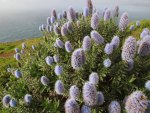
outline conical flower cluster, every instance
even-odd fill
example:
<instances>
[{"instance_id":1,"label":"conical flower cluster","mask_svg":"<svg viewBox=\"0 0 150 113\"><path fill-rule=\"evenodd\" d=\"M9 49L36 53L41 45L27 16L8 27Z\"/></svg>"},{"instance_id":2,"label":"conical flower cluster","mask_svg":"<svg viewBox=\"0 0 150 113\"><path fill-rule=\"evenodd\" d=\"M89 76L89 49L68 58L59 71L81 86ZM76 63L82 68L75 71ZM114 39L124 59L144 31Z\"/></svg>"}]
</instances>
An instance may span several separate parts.
<instances>
[{"instance_id":1,"label":"conical flower cluster","mask_svg":"<svg viewBox=\"0 0 150 113\"><path fill-rule=\"evenodd\" d=\"M93 30L92 32L91 30L91 37L94 42L98 45L104 43L104 39L97 31Z\"/></svg>"},{"instance_id":2,"label":"conical flower cluster","mask_svg":"<svg viewBox=\"0 0 150 113\"><path fill-rule=\"evenodd\" d=\"M120 102L114 101L112 101L109 105L108 109L109 113L121 113L121 107L119 103ZM129 113L133 113L135 112L131 112Z\"/></svg>"},{"instance_id":3,"label":"conical flower cluster","mask_svg":"<svg viewBox=\"0 0 150 113\"><path fill-rule=\"evenodd\" d=\"M85 103L85 105L92 106L96 105L97 103L97 92L95 87L92 83L88 82L86 82L83 87L83 99Z\"/></svg>"},{"instance_id":4,"label":"conical flower cluster","mask_svg":"<svg viewBox=\"0 0 150 113\"><path fill-rule=\"evenodd\" d=\"M99 77L98 73L94 72L92 72L89 77L89 82L95 85L97 85L99 81Z\"/></svg>"},{"instance_id":5,"label":"conical flower cluster","mask_svg":"<svg viewBox=\"0 0 150 113\"><path fill-rule=\"evenodd\" d=\"M79 88L75 85L74 85L70 87L69 92L70 98L77 99L79 98L80 93Z\"/></svg>"},{"instance_id":6,"label":"conical flower cluster","mask_svg":"<svg viewBox=\"0 0 150 113\"><path fill-rule=\"evenodd\" d=\"M85 36L83 40L83 42L82 46L84 51L89 51L91 48L91 38L89 36Z\"/></svg>"},{"instance_id":7,"label":"conical flower cluster","mask_svg":"<svg viewBox=\"0 0 150 113\"><path fill-rule=\"evenodd\" d=\"M63 95L64 93L64 89L65 91L64 86L64 85L61 80L57 80L55 84L55 92L59 95Z\"/></svg>"},{"instance_id":8,"label":"conical flower cluster","mask_svg":"<svg viewBox=\"0 0 150 113\"><path fill-rule=\"evenodd\" d=\"M97 13L95 13L92 15L91 22L91 26L93 29L97 29L99 25L99 15L98 17Z\"/></svg>"},{"instance_id":9,"label":"conical flower cluster","mask_svg":"<svg viewBox=\"0 0 150 113\"><path fill-rule=\"evenodd\" d=\"M129 61L129 60L134 58L136 51L136 43L137 43L135 38L131 36L129 37L125 40L124 46L123 44L122 55L121 53L122 57L122 60Z\"/></svg>"},{"instance_id":10,"label":"conical flower cluster","mask_svg":"<svg viewBox=\"0 0 150 113\"><path fill-rule=\"evenodd\" d=\"M106 21L110 20L111 13L109 9L108 8L105 12L104 17L104 21Z\"/></svg>"},{"instance_id":11,"label":"conical flower cluster","mask_svg":"<svg viewBox=\"0 0 150 113\"><path fill-rule=\"evenodd\" d=\"M85 62L85 55L83 49L79 48L80 49L76 49L72 54L71 59L71 64L74 69L79 70Z\"/></svg>"},{"instance_id":12,"label":"conical flower cluster","mask_svg":"<svg viewBox=\"0 0 150 113\"><path fill-rule=\"evenodd\" d=\"M86 0L86 6L89 10L89 13L92 14L93 12L93 5L91 0Z\"/></svg>"},{"instance_id":13,"label":"conical flower cluster","mask_svg":"<svg viewBox=\"0 0 150 113\"><path fill-rule=\"evenodd\" d=\"M126 12L124 13L123 13L120 19L119 25L119 29L120 31L124 31L127 27L129 22L128 18L128 14Z\"/></svg>"},{"instance_id":14,"label":"conical flower cluster","mask_svg":"<svg viewBox=\"0 0 150 113\"><path fill-rule=\"evenodd\" d=\"M76 19L76 13L72 7L69 7L68 11L67 12L67 19L70 21L75 21Z\"/></svg>"},{"instance_id":15,"label":"conical flower cluster","mask_svg":"<svg viewBox=\"0 0 150 113\"><path fill-rule=\"evenodd\" d=\"M138 54L141 56L145 56L150 54L150 36L148 35L144 37L140 42L138 50Z\"/></svg>"},{"instance_id":16,"label":"conical flower cluster","mask_svg":"<svg viewBox=\"0 0 150 113\"><path fill-rule=\"evenodd\" d=\"M136 91L134 92L130 95L129 96L127 99L126 103L125 104L125 108L127 112L128 113L145 113L146 110L148 105L148 101L146 96L140 91Z\"/></svg>"},{"instance_id":17,"label":"conical flower cluster","mask_svg":"<svg viewBox=\"0 0 150 113\"><path fill-rule=\"evenodd\" d=\"M67 101L65 103L65 113L80 113L80 109L78 104L74 99L70 98L71 99L67 99Z\"/></svg>"}]
</instances>

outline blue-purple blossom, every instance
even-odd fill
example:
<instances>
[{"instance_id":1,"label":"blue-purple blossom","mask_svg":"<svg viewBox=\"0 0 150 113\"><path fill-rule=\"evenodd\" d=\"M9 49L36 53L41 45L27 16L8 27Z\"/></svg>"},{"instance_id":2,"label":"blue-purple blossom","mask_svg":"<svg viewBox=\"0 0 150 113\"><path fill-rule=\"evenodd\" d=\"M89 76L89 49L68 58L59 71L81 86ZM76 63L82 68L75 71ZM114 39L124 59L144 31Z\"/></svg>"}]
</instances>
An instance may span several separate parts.
<instances>
[{"instance_id":1,"label":"blue-purple blossom","mask_svg":"<svg viewBox=\"0 0 150 113\"><path fill-rule=\"evenodd\" d=\"M149 31L145 30L144 29L140 35L141 38L143 38L148 35L149 35Z\"/></svg>"},{"instance_id":2,"label":"blue-purple blossom","mask_svg":"<svg viewBox=\"0 0 150 113\"><path fill-rule=\"evenodd\" d=\"M108 109L109 113L121 113L121 107L118 101L112 101L109 105ZM128 111L128 113L129 113L129 112ZM130 111L130 113L131 113L131 112Z\"/></svg>"},{"instance_id":3,"label":"blue-purple blossom","mask_svg":"<svg viewBox=\"0 0 150 113\"><path fill-rule=\"evenodd\" d=\"M56 35L60 35L61 33L61 32L58 26L55 25L53 29L55 34Z\"/></svg>"},{"instance_id":4,"label":"blue-purple blossom","mask_svg":"<svg viewBox=\"0 0 150 113\"><path fill-rule=\"evenodd\" d=\"M118 17L119 15L119 6L118 5L116 6L115 7L113 11L113 15L114 17Z\"/></svg>"},{"instance_id":5,"label":"blue-purple blossom","mask_svg":"<svg viewBox=\"0 0 150 113\"><path fill-rule=\"evenodd\" d=\"M53 16L52 15L50 23L51 21L52 25L55 21L55 17Z\"/></svg>"},{"instance_id":6,"label":"blue-purple blossom","mask_svg":"<svg viewBox=\"0 0 150 113\"><path fill-rule=\"evenodd\" d=\"M140 21L136 21L136 26L140 27L138 26L140 26Z\"/></svg>"},{"instance_id":7,"label":"blue-purple blossom","mask_svg":"<svg viewBox=\"0 0 150 113\"><path fill-rule=\"evenodd\" d=\"M79 48L80 49L76 49L72 54L71 59L71 65L73 68L74 69L79 70L85 62L85 55L83 49Z\"/></svg>"},{"instance_id":8,"label":"blue-purple blossom","mask_svg":"<svg viewBox=\"0 0 150 113\"><path fill-rule=\"evenodd\" d=\"M119 46L120 42L120 38L118 36L114 36L112 40L111 41L111 45L113 45L113 49L117 49Z\"/></svg>"},{"instance_id":9,"label":"blue-purple blossom","mask_svg":"<svg viewBox=\"0 0 150 113\"><path fill-rule=\"evenodd\" d=\"M134 58L136 51L136 43L137 43L135 38L131 36L129 36L125 41L123 47L121 57L122 55L122 60L126 61L130 61L129 60Z\"/></svg>"},{"instance_id":10,"label":"blue-purple blossom","mask_svg":"<svg viewBox=\"0 0 150 113\"><path fill-rule=\"evenodd\" d=\"M65 44L65 50L68 52L72 52L73 49L71 44L70 41L66 41Z\"/></svg>"},{"instance_id":11,"label":"blue-purple blossom","mask_svg":"<svg viewBox=\"0 0 150 113\"><path fill-rule=\"evenodd\" d=\"M78 104L75 100L76 99L69 98L71 99L67 99L67 101L65 103L65 113L80 113L80 108Z\"/></svg>"},{"instance_id":12,"label":"blue-purple blossom","mask_svg":"<svg viewBox=\"0 0 150 113\"><path fill-rule=\"evenodd\" d=\"M50 25L51 25L51 17L48 17L47 20L47 24Z\"/></svg>"},{"instance_id":13,"label":"blue-purple blossom","mask_svg":"<svg viewBox=\"0 0 150 113\"><path fill-rule=\"evenodd\" d=\"M16 60L20 60L21 58L20 54L18 53L17 52L15 56Z\"/></svg>"},{"instance_id":14,"label":"blue-purple blossom","mask_svg":"<svg viewBox=\"0 0 150 113\"><path fill-rule=\"evenodd\" d=\"M39 31L43 32L41 31L43 31L42 26L39 26Z\"/></svg>"},{"instance_id":15,"label":"blue-purple blossom","mask_svg":"<svg viewBox=\"0 0 150 113\"><path fill-rule=\"evenodd\" d=\"M119 25L119 29L120 31L124 31L127 27L129 22L128 15L128 13L124 12L126 13L123 13L120 19Z\"/></svg>"},{"instance_id":16,"label":"blue-purple blossom","mask_svg":"<svg viewBox=\"0 0 150 113\"><path fill-rule=\"evenodd\" d=\"M98 73L94 72L92 72L89 77L89 82L95 85L97 85L99 81L99 77Z\"/></svg>"},{"instance_id":17,"label":"blue-purple blossom","mask_svg":"<svg viewBox=\"0 0 150 113\"><path fill-rule=\"evenodd\" d=\"M73 29L72 22L68 21L67 23L67 27L68 31L72 31Z\"/></svg>"},{"instance_id":18,"label":"blue-purple blossom","mask_svg":"<svg viewBox=\"0 0 150 113\"><path fill-rule=\"evenodd\" d=\"M19 49L17 48L15 48L15 52L18 53L19 53Z\"/></svg>"},{"instance_id":19,"label":"blue-purple blossom","mask_svg":"<svg viewBox=\"0 0 150 113\"><path fill-rule=\"evenodd\" d=\"M42 31L45 31L46 29L46 25L44 24L42 24Z\"/></svg>"},{"instance_id":20,"label":"blue-purple blossom","mask_svg":"<svg viewBox=\"0 0 150 113\"><path fill-rule=\"evenodd\" d=\"M97 29L99 25L99 15L98 17L97 13L95 13L92 15L91 22L91 26L93 29Z\"/></svg>"},{"instance_id":21,"label":"blue-purple blossom","mask_svg":"<svg viewBox=\"0 0 150 113\"><path fill-rule=\"evenodd\" d=\"M145 88L150 91L150 80L148 80L145 84Z\"/></svg>"},{"instance_id":22,"label":"blue-purple blossom","mask_svg":"<svg viewBox=\"0 0 150 113\"><path fill-rule=\"evenodd\" d=\"M83 87L83 99L85 103L85 105L92 106L96 105L97 103L97 93L95 85L91 84L93 83L87 82L86 82Z\"/></svg>"},{"instance_id":23,"label":"blue-purple blossom","mask_svg":"<svg viewBox=\"0 0 150 113\"><path fill-rule=\"evenodd\" d=\"M89 15L89 10L86 6L83 11L83 15L84 17L88 17Z\"/></svg>"},{"instance_id":24,"label":"blue-purple blossom","mask_svg":"<svg viewBox=\"0 0 150 113\"><path fill-rule=\"evenodd\" d=\"M50 81L46 76L42 76L40 80L41 82L44 86L48 86L48 85Z\"/></svg>"},{"instance_id":25,"label":"blue-purple blossom","mask_svg":"<svg viewBox=\"0 0 150 113\"><path fill-rule=\"evenodd\" d=\"M64 48L64 43L58 38L57 37L56 42L57 46L60 48Z\"/></svg>"},{"instance_id":26,"label":"blue-purple blossom","mask_svg":"<svg viewBox=\"0 0 150 113\"><path fill-rule=\"evenodd\" d=\"M91 30L91 35L92 41L93 39L95 43L99 45L100 44L104 43L104 39L97 31L93 30L92 32Z\"/></svg>"},{"instance_id":27,"label":"blue-purple blossom","mask_svg":"<svg viewBox=\"0 0 150 113\"><path fill-rule=\"evenodd\" d=\"M91 0L86 0L86 6L89 10L89 14L92 15L93 11L93 5Z\"/></svg>"},{"instance_id":28,"label":"blue-purple blossom","mask_svg":"<svg viewBox=\"0 0 150 113\"><path fill-rule=\"evenodd\" d=\"M98 91L97 94L97 105L99 105L99 106L103 104L104 102L104 96L102 92L100 91Z\"/></svg>"},{"instance_id":29,"label":"blue-purple blossom","mask_svg":"<svg viewBox=\"0 0 150 113\"><path fill-rule=\"evenodd\" d=\"M140 42L138 50L138 54L141 56L146 56L150 54L150 36L148 35L144 37Z\"/></svg>"},{"instance_id":30,"label":"blue-purple blossom","mask_svg":"<svg viewBox=\"0 0 150 113\"><path fill-rule=\"evenodd\" d=\"M104 49L104 52L108 55L112 54L113 52L113 45L111 43L107 43Z\"/></svg>"},{"instance_id":31,"label":"blue-purple blossom","mask_svg":"<svg viewBox=\"0 0 150 113\"><path fill-rule=\"evenodd\" d=\"M130 28L131 32L132 31L135 29L134 25L131 25Z\"/></svg>"},{"instance_id":32,"label":"blue-purple blossom","mask_svg":"<svg viewBox=\"0 0 150 113\"><path fill-rule=\"evenodd\" d=\"M128 96L128 97L125 103L125 108L127 113L145 113L146 110L148 105L148 101L147 98L143 92L139 91L136 91L134 92Z\"/></svg>"},{"instance_id":33,"label":"blue-purple blossom","mask_svg":"<svg viewBox=\"0 0 150 113\"><path fill-rule=\"evenodd\" d=\"M53 61L54 63L53 57L49 56L48 55L45 59L47 65L52 65Z\"/></svg>"},{"instance_id":34,"label":"blue-purple blossom","mask_svg":"<svg viewBox=\"0 0 150 113\"><path fill-rule=\"evenodd\" d=\"M64 10L62 15L64 19L65 18L66 20L67 16L67 12Z\"/></svg>"},{"instance_id":35,"label":"blue-purple blossom","mask_svg":"<svg viewBox=\"0 0 150 113\"><path fill-rule=\"evenodd\" d=\"M16 107L17 105L17 101L13 99L11 99L9 103L10 107Z\"/></svg>"},{"instance_id":36,"label":"blue-purple blossom","mask_svg":"<svg viewBox=\"0 0 150 113\"><path fill-rule=\"evenodd\" d=\"M77 99L79 98L80 93L79 88L75 85L74 85L70 87L69 92L70 98Z\"/></svg>"},{"instance_id":37,"label":"blue-purple blossom","mask_svg":"<svg viewBox=\"0 0 150 113\"><path fill-rule=\"evenodd\" d=\"M108 8L104 8L103 13L102 17L103 16L104 18L105 12Z\"/></svg>"},{"instance_id":38,"label":"blue-purple blossom","mask_svg":"<svg viewBox=\"0 0 150 113\"><path fill-rule=\"evenodd\" d=\"M24 43L22 43L22 49L25 49L26 48L26 44Z\"/></svg>"},{"instance_id":39,"label":"blue-purple blossom","mask_svg":"<svg viewBox=\"0 0 150 113\"><path fill-rule=\"evenodd\" d=\"M57 80L55 84L55 92L59 95L63 95L64 91L65 91L64 86L64 85L61 80Z\"/></svg>"},{"instance_id":40,"label":"blue-purple blossom","mask_svg":"<svg viewBox=\"0 0 150 113\"><path fill-rule=\"evenodd\" d=\"M22 75L21 71L17 70L15 70L14 74L16 78L18 78L22 77Z\"/></svg>"},{"instance_id":41,"label":"blue-purple blossom","mask_svg":"<svg viewBox=\"0 0 150 113\"><path fill-rule=\"evenodd\" d=\"M63 67L58 65L57 66L56 64L55 69L54 71L57 76L60 76L63 72Z\"/></svg>"},{"instance_id":42,"label":"blue-purple blossom","mask_svg":"<svg viewBox=\"0 0 150 113\"><path fill-rule=\"evenodd\" d=\"M109 67L111 66L111 61L108 57L107 59L105 59L103 63L104 67L108 68Z\"/></svg>"},{"instance_id":43,"label":"blue-purple blossom","mask_svg":"<svg viewBox=\"0 0 150 113\"><path fill-rule=\"evenodd\" d=\"M46 27L47 32L51 32L51 27L52 26L48 25Z\"/></svg>"},{"instance_id":44,"label":"blue-purple blossom","mask_svg":"<svg viewBox=\"0 0 150 113\"><path fill-rule=\"evenodd\" d=\"M84 51L89 51L91 48L91 38L89 36L85 36L83 40L83 42L82 46Z\"/></svg>"},{"instance_id":45,"label":"blue-purple blossom","mask_svg":"<svg viewBox=\"0 0 150 113\"><path fill-rule=\"evenodd\" d=\"M52 9L51 13L51 17L52 15L56 20L57 18L57 14L55 9Z\"/></svg>"},{"instance_id":46,"label":"blue-purple blossom","mask_svg":"<svg viewBox=\"0 0 150 113\"><path fill-rule=\"evenodd\" d=\"M32 101L32 95L28 94L27 93L24 97L24 102L28 105L30 105Z\"/></svg>"},{"instance_id":47,"label":"blue-purple blossom","mask_svg":"<svg viewBox=\"0 0 150 113\"><path fill-rule=\"evenodd\" d=\"M62 36L66 36L68 32L67 30L68 30L66 25L63 25L61 28L61 34Z\"/></svg>"},{"instance_id":48,"label":"blue-purple blossom","mask_svg":"<svg viewBox=\"0 0 150 113\"><path fill-rule=\"evenodd\" d=\"M83 105L81 109L81 113L91 113L91 108L89 106Z\"/></svg>"},{"instance_id":49,"label":"blue-purple blossom","mask_svg":"<svg viewBox=\"0 0 150 113\"><path fill-rule=\"evenodd\" d=\"M70 6L67 12L67 19L70 21L75 21L76 19L76 14L75 10L71 7Z\"/></svg>"},{"instance_id":50,"label":"blue-purple blossom","mask_svg":"<svg viewBox=\"0 0 150 113\"><path fill-rule=\"evenodd\" d=\"M60 62L58 61L60 60L58 55L54 55L53 58L56 63Z\"/></svg>"},{"instance_id":51,"label":"blue-purple blossom","mask_svg":"<svg viewBox=\"0 0 150 113\"><path fill-rule=\"evenodd\" d=\"M9 105L9 103L11 99L10 95L5 95L2 100L2 102L4 106L4 107L8 107Z\"/></svg>"},{"instance_id":52,"label":"blue-purple blossom","mask_svg":"<svg viewBox=\"0 0 150 113\"><path fill-rule=\"evenodd\" d=\"M25 52L22 48L21 53L22 54L26 53Z\"/></svg>"},{"instance_id":53,"label":"blue-purple blossom","mask_svg":"<svg viewBox=\"0 0 150 113\"><path fill-rule=\"evenodd\" d=\"M32 44L32 49L35 50L35 46L33 45Z\"/></svg>"},{"instance_id":54,"label":"blue-purple blossom","mask_svg":"<svg viewBox=\"0 0 150 113\"><path fill-rule=\"evenodd\" d=\"M58 13L58 17L57 15L58 19L62 19L62 14Z\"/></svg>"},{"instance_id":55,"label":"blue-purple blossom","mask_svg":"<svg viewBox=\"0 0 150 113\"><path fill-rule=\"evenodd\" d=\"M104 21L106 21L110 20L110 18L111 14L110 9L107 9L105 12L104 17Z\"/></svg>"}]
</instances>

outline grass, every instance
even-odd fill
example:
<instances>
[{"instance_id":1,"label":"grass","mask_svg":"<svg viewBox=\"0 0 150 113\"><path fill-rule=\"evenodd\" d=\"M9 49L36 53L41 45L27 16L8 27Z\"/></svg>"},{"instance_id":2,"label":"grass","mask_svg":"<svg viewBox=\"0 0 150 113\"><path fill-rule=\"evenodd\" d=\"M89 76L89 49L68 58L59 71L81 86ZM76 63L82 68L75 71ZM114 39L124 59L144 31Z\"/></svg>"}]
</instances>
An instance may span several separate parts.
<instances>
[{"instance_id":1,"label":"grass","mask_svg":"<svg viewBox=\"0 0 150 113\"><path fill-rule=\"evenodd\" d=\"M0 64L0 69L7 67L7 65L12 64L16 65L15 64L15 58L14 60L13 56L15 52L14 49L17 48L19 48L21 51L21 45L23 42L26 43L27 46L30 47L33 45L35 45L40 42L41 38L39 37L40 38L36 38L25 40L21 40L13 42L1 43L0 44L0 62L1 66Z\"/></svg>"}]
</instances>

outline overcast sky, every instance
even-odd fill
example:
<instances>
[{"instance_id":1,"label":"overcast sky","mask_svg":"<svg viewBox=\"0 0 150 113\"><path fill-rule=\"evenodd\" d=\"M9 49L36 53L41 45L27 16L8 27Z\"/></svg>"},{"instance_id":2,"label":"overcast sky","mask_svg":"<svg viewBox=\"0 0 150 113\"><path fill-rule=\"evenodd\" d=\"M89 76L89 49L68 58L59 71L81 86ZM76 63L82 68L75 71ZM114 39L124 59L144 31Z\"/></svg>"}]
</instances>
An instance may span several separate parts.
<instances>
[{"instance_id":1,"label":"overcast sky","mask_svg":"<svg viewBox=\"0 0 150 113\"><path fill-rule=\"evenodd\" d=\"M79 9L83 9L84 5L85 7L85 1L87 0L0 0L0 11L15 11L30 10L34 10L49 9L54 8L58 9L62 9L66 8L71 5L73 7ZM150 0L93 0L93 3L96 8L112 7L113 6L117 4L121 6L122 8L127 7L145 7L150 7Z\"/></svg>"}]
</instances>

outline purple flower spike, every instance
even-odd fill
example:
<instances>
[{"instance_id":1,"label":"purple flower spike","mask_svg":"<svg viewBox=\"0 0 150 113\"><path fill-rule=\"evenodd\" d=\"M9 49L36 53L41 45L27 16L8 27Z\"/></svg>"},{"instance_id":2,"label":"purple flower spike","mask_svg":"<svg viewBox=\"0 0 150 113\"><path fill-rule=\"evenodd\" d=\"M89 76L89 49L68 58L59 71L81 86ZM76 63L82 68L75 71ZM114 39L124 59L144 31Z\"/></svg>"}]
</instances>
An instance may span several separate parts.
<instances>
[{"instance_id":1,"label":"purple flower spike","mask_svg":"<svg viewBox=\"0 0 150 113\"><path fill-rule=\"evenodd\" d=\"M93 29L97 29L99 25L99 15L98 17L97 13L95 13L92 15L91 22L91 26Z\"/></svg>"},{"instance_id":2,"label":"purple flower spike","mask_svg":"<svg viewBox=\"0 0 150 113\"><path fill-rule=\"evenodd\" d=\"M71 52L72 52L73 49L71 44L70 41L66 41L68 42L65 42L65 48L68 53Z\"/></svg>"},{"instance_id":3,"label":"purple flower spike","mask_svg":"<svg viewBox=\"0 0 150 113\"><path fill-rule=\"evenodd\" d=\"M89 51L91 48L91 38L89 36L85 36L83 40L83 42L82 46L84 51Z\"/></svg>"},{"instance_id":4,"label":"purple flower spike","mask_svg":"<svg viewBox=\"0 0 150 113\"><path fill-rule=\"evenodd\" d=\"M57 46L60 48L64 48L64 43L58 38L57 37L56 42Z\"/></svg>"},{"instance_id":5,"label":"purple flower spike","mask_svg":"<svg viewBox=\"0 0 150 113\"><path fill-rule=\"evenodd\" d=\"M104 39L97 31L93 30L92 32L91 30L91 37L94 42L99 45L100 44L104 43Z\"/></svg>"},{"instance_id":6,"label":"purple flower spike","mask_svg":"<svg viewBox=\"0 0 150 113\"><path fill-rule=\"evenodd\" d=\"M54 8L51 12L51 16L53 16L56 20L57 18L57 14L55 9Z\"/></svg>"},{"instance_id":7,"label":"purple flower spike","mask_svg":"<svg viewBox=\"0 0 150 113\"><path fill-rule=\"evenodd\" d=\"M51 17L48 17L47 20L47 24L50 25L51 23Z\"/></svg>"},{"instance_id":8,"label":"purple flower spike","mask_svg":"<svg viewBox=\"0 0 150 113\"><path fill-rule=\"evenodd\" d=\"M120 31L124 31L127 27L129 22L128 15L128 13L124 12L126 13L123 13L120 19L119 25L119 29Z\"/></svg>"},{"instance_id":9,"label":"purple flower spike","mask_svg":"<svg viewBox=\"0 0 150 113\"><path fill-rule=\"evenodd\" d=\"M63 25L61 28L61 34L62 36L66 36L67 34L67 29L66 25Z\"/></svg>"},{"instance_id":10,"label":"purple flower spike","mask_svg":"<svg viewBox=\"0 0 150 113\"><path fill-rule=\"evenodd\" d=\"M53 57L49 56L48 55L45 59L47 65L52 65L53 61L54 63Z\"/></svg>"},{"instance_id":11,"label":"purple flower spike","mask_svg":"<svg viewBox=\"0 0 150 113\"><path fill-rule=\"evenodd\" d=\"M74 69L79 70L85 62L85 55L83 49L79 48L80 49L76 49L72 54L71 59L71 64Z\"/></svg>"},{"instance_id":12,"label":"purple flower spike","mask_svg":"<svg viewBox=\"0 0 150 113\"><path fill-rule=\"evenodd\" d=\"M76 13L72 7L69 7L68 11L67 12L67 19L70 21L75 21L76 19Z\"/></svg>"},{"instance_id":13,"label":"purple flower spike","mask_svg":"<svg viewBox=\"0 0 150 113\"><path fill-rule=\"evenodd\" d=\"M86 8L84 8L83 15L84 17L88 17L89 15L89 10L86 6Z\"/></svg>"},{"instance_id":14,"label":"purple flower spike","mask_svg":"<svg viewBox=\"0 0 150 113\"><path fill-rule=\"evenodd\" d=\"M63 67L58 65L57 66L56 64L55 69L54 71L57 76L60 76L63 72Z\"/></svg>"},{"instance_id":15,"label":"purple flower spike","mask_svg":"<svg viewBox=\"0 0 150 113\"><path fill-rule=\"evenodd\" d=\"M104 17L104 21L106 21L110 20L111 13L109 9L108 8L105 12Z\"/></svg>"}]
</instances>

